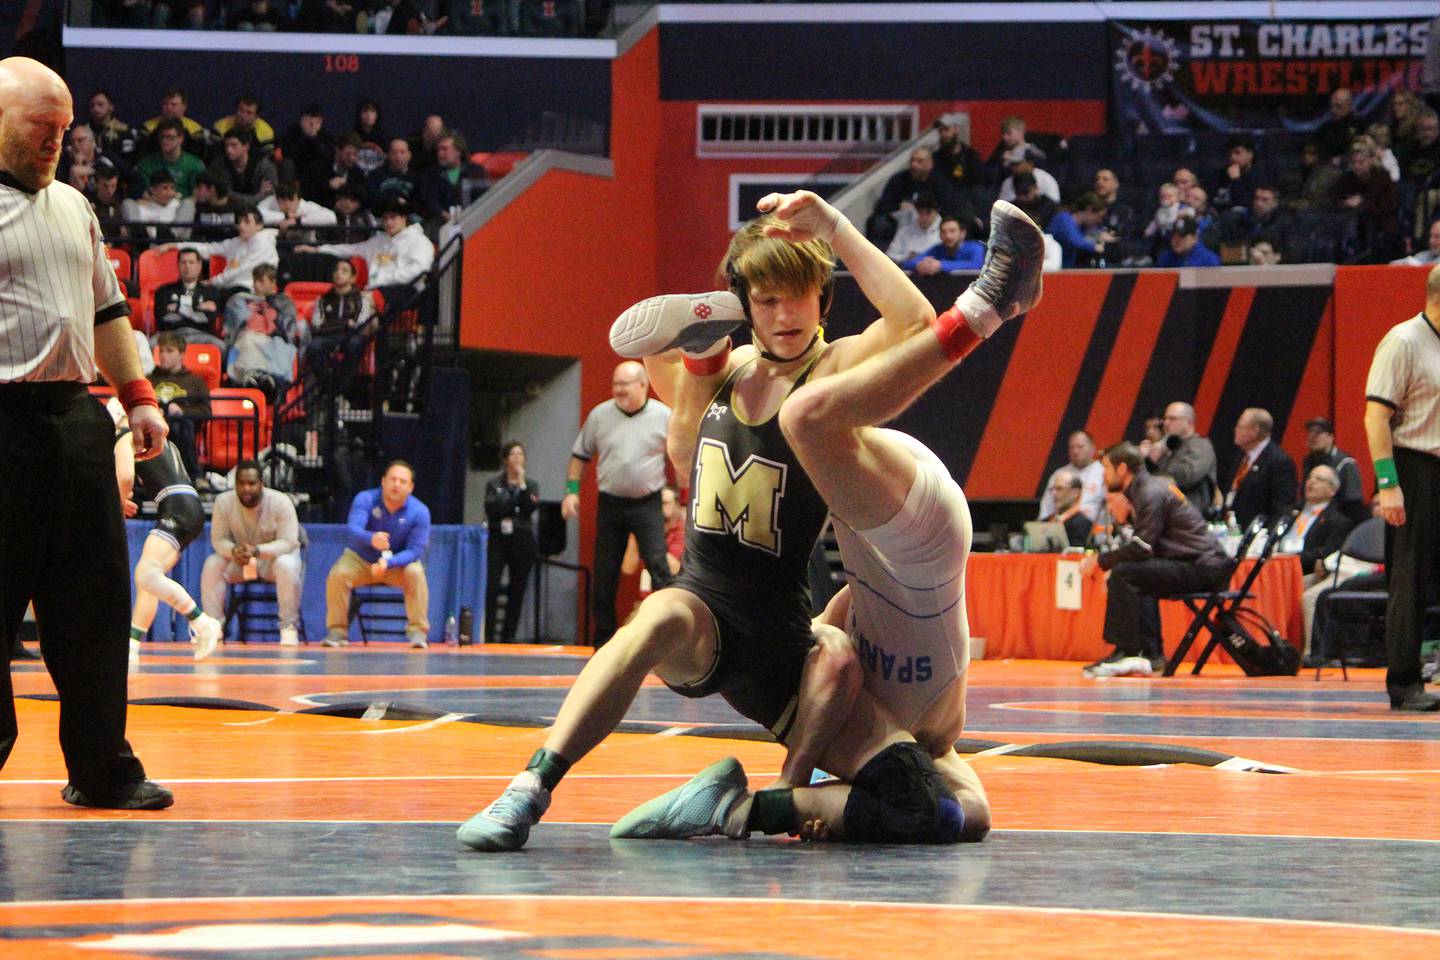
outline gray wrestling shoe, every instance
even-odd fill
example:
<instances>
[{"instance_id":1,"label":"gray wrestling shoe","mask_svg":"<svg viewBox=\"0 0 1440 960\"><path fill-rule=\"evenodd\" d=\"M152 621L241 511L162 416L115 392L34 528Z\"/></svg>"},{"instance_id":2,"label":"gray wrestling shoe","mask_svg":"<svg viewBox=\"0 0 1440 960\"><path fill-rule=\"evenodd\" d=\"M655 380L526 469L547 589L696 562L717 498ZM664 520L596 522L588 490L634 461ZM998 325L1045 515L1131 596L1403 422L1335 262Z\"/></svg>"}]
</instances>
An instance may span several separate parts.
<instances>
[{"instance_id":1,"label":"gray wrestling shoe","mask_svg":"<svg viewBox=\"0 0 1440 960\"><path fill-rule=\"evenodd\" d=\"M1001 324L1032 309L1041 300L1043 284L1044 237L1040 228L1017 206L999 199L992 207L990 234L985 260L979 276L955 302L976 330L988 338Z\"/></svg>"},{"instance_id":2,"label":"gray wrestling shoe","mask_svg":"<svg viewBox=\"0 0 1440 960\"><path fill-rule=\"evenodd\" d=\"M716 291L702 294L661 295L641 301L624 311L610 328L610 343L613 350L622 357L634 359L657 355L673 348L696 352L703 351L745 322L744 310L738 297L730 291Z\"/></svg>"},{"instance_id":3,"label":"gray wrestling shoe","mask_svg":"<svg viewBox=\"0 0 1440 960\"><path fill-rule=\"evenodd\" d=\"M551 795L534 772L527 770L517 775L503 793L482 811L473 816L457 829L457 839L475 850L493 852L518 850L527 841L530 828L538 822L550 805Z\"/></svg>"},{"instance_id":4,"label":"gray wrestling shoe","mask_svg":"<svg viewBox=\"0 0 1440 960\"><path fill-rule=\"evenodd\" d=\"M711 765L686 783L635 808L613 826L610 835L612 839L681 839L711 835L723 834L726 819L731 809L747 790L748 779L740 763L735 758L727 758Z\"/></svg>"}]
</instances>

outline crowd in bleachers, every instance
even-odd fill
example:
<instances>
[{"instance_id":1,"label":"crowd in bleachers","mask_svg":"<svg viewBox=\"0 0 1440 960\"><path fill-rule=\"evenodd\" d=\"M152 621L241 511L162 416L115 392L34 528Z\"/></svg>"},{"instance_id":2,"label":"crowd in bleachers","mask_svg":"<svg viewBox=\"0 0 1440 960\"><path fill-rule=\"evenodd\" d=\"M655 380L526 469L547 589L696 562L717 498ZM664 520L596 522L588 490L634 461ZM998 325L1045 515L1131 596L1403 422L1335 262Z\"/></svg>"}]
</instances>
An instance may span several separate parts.
<instances>
[{"instance_id":1,"label":"crowd in bleachers","mask_svg":"<svg viewBox=\"0 0 1440 960\"><path fill-rule=\"evenodd\" d=\"M1409 90L1397 90L1373 117L1360 118L1349 90L1334 92L1326 118L1309 132L1271 130L1243 133L1150 134L1127 140L1117 135L1060 136L1030 132L1021 116L1002 122L999 142L987 159L959 139L957 117L939 119L939 145L914 149L907 167L889 180L867 224L868 235L908 268L974 269L960 252L964 242L985 236L985 216L996 197L1015 202L1047 231L1047 267L1269 265L1279 263L1429 263L1440 257L1440 117Z\"/></svg>"},{"instance_id":2,"label":"crowd in bleachers","mask_svg":"<svg viewBox=\"0 0 1440 960\"><path fill-rule=\"evenodd\" d=\"M610 0L98 0L92 10L93 26L137 28L308 32L312 33L414 35L507 35L541 37L573 37L595 33L605 25L611 5Z\"/></svg>"},{"instance_id":3,"label":"crowd in bleachers","mask_svg":"<svg viewBox=\"0 0 1440 960\"><path fill-rule=\"evenodd\" d=\"M159 113L142 123L122 121L108 92L93 92L66 145L58 176L89 197L101 222L114 268L130 300L132 323L142 340L142 355L159 358L161 343L182 344L183 364L215 387L255 388L272 409L308 374L323 374L333 359L362 352L387 303L403 300L434 265L436 231L516 158L468 154L463 136L433 115L409 136L388 136L377 102L360 101L349 129L332 133L321 105L310 105L278 133L254 97L239 96L232 112L207 127L188 115L184 92L173 87L164 94ZM196 411L175 406L176 418L195 418Z\"/></svg>"}]
</instances>

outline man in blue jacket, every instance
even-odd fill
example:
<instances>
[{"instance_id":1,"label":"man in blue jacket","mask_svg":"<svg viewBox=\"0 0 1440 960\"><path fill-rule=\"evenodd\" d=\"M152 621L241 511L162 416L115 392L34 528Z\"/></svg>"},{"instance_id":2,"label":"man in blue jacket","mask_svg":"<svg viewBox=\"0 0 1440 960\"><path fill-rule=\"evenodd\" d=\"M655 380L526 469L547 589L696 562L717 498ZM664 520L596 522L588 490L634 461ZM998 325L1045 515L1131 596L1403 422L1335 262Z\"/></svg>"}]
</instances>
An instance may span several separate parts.
<instances>
[{"instance_id":1,"label":"man in blue jacket","mask_svg":"<svg viewBox=\"0 0 1440 960\"><path fill-rule=\"evenodd\" d=\"M1116 236L1101 229L1107 210L1105 202L1095 193L1086 193L1073 205L1073 211L1061 210L1052 217L1045 229L1060 245L1062 252L1062 267L1067 268L1075 267L1081 254L1091 255L1097 258L1103 255L1106 244L1117 240Z\"/></svg>"},{"instance_id":2,"label":"man in blue jacket","mask_svg":"<svg viewBox=\"0 0 1440 960\"><path fill-rule=\"evenodd\" d=\"M983 264L986 246L981 242L966 239L966 226L956 217L946 216L940 224L940 243L905 261L901 265L903 269L912 271L921 276L929 276L966 270L979 270Z\"/></svg>"},{"instance_id":3,"label":"man in blue jacket","mask_svg":"<svg viewBox=\"0 0 1440 960\"><path fill-rule=\"evenodd\" d=\"M1181 217L1175 224L1170 237L1170 247L1162 251L1156 262L1156 266L1164 268L1197 267L1217 267L1221 265L1220 256L1199 240L1199 230L1196 220L1191 217Z\"/></svg>"},{"instance_id":4,"label":"man in blue jacket","mask_svg":"<svg viewBox=\"0 0 1440 960\"><path fill-rule=\"evenodd\" d=\"M353 499L348 519L348 546L327 575L327 635L321 645L334 648L348 644L348 611L353 588L381 584L399 588L403 592L407 618L407 638L414 649L428 646L428 584L421 560L429 541L430 515L428 508L414 496L414 469L402 459L389 462L378 488L361 491Z\"/></svg>"}]
</instances>

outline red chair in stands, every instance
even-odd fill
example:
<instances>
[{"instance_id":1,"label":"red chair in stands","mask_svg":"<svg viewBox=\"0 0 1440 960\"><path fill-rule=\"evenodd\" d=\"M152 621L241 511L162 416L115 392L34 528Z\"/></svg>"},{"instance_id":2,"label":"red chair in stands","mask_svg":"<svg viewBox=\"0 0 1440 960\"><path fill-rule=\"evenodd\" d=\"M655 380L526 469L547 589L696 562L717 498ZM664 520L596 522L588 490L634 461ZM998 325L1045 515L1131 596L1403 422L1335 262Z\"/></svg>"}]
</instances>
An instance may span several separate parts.
<instances>
[{"instance_id":1,"label":"red chair in stands","mask_svg":"<svg viewBox=\"0 0 1440 960\"><path fill-rule=\"evenodd\" d=\"M314 302L331 289L332 284L328 282L310 281L292 281L285 286L284 291L296 304L298 310L309 304L312 311Z\"/></svg>"},{"instance_id":2,"label":"red chair in stands","mask_svg":"<svg viewBox=\"0 0 1440 960\"><path fill-rule=\"evenodd\" d=\"M121 284L122 288L128 296L132 289L133 279L132 274L133 266L130 252L122 247L112 247L106 246L107 259Z\"/></svg>"},{"instance_id":3,"label":"red chair in stands","mask_svg":"<svg viewBox=\"0 0 1440 960\"><path fill-rule=\"evenodd\" d=\"M362 289L368 284L368 265L364 258L360 256L352 256L349 259L355 269L355 285Z\"/></svg>"},{"instance_id":4,"label":"red chair in stands","mask_svg":"<svg viewBox=\"0 0 1440 960\"><path fill-rule=\"evenodd\" d=\"M264 393L254 388L234 388L220 387L212 390L210 397L211 418L205 428L205 450L204 459L208 468L222 473L229 470L241 459L256 457L261 449L269 445L271 429L267 402Z\"/></svg>"},{"instance_id":5,"label":"red chair in stands","mask_svg":"<svg viewBox=\"0 0 1440 960\"><path fill-rule=\"evenodd\" d=\"M148 249L140 254L138 261L139 298L144 308L143 324L150 329L154 328L154 295L156 288L179 279L177 251L173 250L161 253Z\"/></svg>"},{"instance_id":6,"label":"red chair in stands","mask_svg":"<svg viewBox=\"0 0 1440 960\"><path fill-rule=\"evenodd\" d=\"M212 392L219 386L222 376L222 351L213 346L200 344L187 344L183 361L185 368L203 379Z\"/></svg>"},{"instance_id":7,"label":"red chair in stands","mask_svg":"<svg viewBox=\"0 0 1440 960\"><path fill-rule=\"evenodd\" d=\"M225 271L227 263L226 259L220 255L212 255L209 261L209 266L208 277L212 279Z\"/></svg>"}]
</instances>

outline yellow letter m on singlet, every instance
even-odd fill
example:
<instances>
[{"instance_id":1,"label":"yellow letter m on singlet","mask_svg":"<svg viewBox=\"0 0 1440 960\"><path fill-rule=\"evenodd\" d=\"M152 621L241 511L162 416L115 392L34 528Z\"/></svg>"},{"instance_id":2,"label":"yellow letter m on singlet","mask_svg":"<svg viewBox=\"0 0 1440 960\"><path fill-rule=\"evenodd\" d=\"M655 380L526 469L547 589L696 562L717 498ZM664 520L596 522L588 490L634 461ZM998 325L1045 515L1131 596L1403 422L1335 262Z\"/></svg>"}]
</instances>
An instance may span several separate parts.
<instances>
[{"instance_id":1,"label":"yellow letter m on singlet","mask_svg":"<svg viewBox=\"0 0 1440 960\"><path fill-rule=\"evenodd\" d=\"M734 532L741 543L779 556L781 545L779 518L780 502L784 494L788 465L750 455L737 471L732 465L727 445L712 439L702 439L697 456L697 475L693 522L698 531L723 535Z\"/></svg>"}]
</instances>

